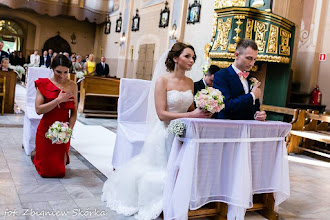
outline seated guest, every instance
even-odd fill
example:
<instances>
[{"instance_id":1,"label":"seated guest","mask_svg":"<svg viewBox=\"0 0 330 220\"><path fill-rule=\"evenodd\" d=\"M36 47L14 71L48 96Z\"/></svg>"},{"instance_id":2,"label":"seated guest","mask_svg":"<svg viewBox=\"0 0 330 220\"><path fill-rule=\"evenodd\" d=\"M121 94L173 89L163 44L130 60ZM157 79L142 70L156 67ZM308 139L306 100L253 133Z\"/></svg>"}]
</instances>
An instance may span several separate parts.
<instances>
[{"instance_id":1,"label":"seated guest","mask_svg":"<svg viewBox=\"0 0 330 220\"><path fill-rule=\"evenodd\" d=\"M9 58L6 57L2 59L1 62L0 70L3 71L11 71L11 69L9 67Z\"/></svg>"},{"instance_id":2,"label":"seated guest","mask_svg":"<svg viewBox=\"0 0 330 220\"><path fill-rule=\"evenodd\" d=\"M40 66L46 66L48 68L50 65L50 60L51 60L49 56L48 57L48 53L46 49L43 53L43 55L41 59L40 60Z\"/></svg>"},{"instance_id":3,"label":"seated guest","mask_svg":"<svg viewBox=\"0 0 330 220\"><path fill-rule=\"evenodd\" d=\"M259 98L261 97L260 82L253 83L248 71L251 69L255 62L258 54L258 48L255 42L250 39L241 39L237 44L236 50L234 54L235 56L235 62L227 68L221 70L215 73L213 82L214 86L213 87L220 90L225 98L224 99L225 107L222 111L218 113L218 118L221 119L248 120L254 120L252 119L263 121L266 119L266 114L264 111L260 111L260 105Z\"/></svg>"},{"instance_id":4,"label":"seated guest","mask_svg":"<svg viewBox=\"0 0 330 220\"><path fill-rule=\"evenodd\" d=\"M38 50L36 50L35 49L34 54L33 53L30 57L30 64L33 66L40 66L40 55L38 55Z\"/></svg>"},{"instance_id":5,"label":"seated guest","mask_svg":"<svg viewBox=\"0 0 330 220\"><path fill-rule=\"evenodd\" d=\"M87 75L94 76L96 68L96 63L94 61L94 54L90 54L87 61L84 66L85 71L85 75Z\"/></svg>"},{"instance_id":6,"label":"seated guest","mask_svg":"<svg viewBox=\"0 0 330 220\"><path fill-rule=\"evenodd\" d=\"M199 91L206 88L206 86L212 87L213 85L213 81L214 75L216 72L220 70L220 68L219 67L215 65L211 65L208 70L205 74L203 78L200 81L194 82L194 96Z\"/></svg>"},{"instance_id":7,"label":"seated guest","mask_svg":"<svg viewBox=\"0 0 330 220\"><path fill-rule=\"evenodd\" d=\"M101 57L101 62L96 65L96 70L97 76L101 76L105 77L109 76L110 77L109 71L109 67L108 64L105 63L105 59L106 60L104 56Z\"/></svg>"}]
</instances>

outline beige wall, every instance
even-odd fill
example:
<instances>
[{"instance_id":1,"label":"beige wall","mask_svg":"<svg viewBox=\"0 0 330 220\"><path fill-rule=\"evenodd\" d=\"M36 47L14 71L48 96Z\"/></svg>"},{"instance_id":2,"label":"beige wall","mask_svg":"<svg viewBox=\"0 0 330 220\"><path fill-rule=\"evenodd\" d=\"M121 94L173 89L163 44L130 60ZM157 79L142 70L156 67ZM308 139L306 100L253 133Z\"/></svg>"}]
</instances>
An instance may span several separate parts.
<instances>
[{"instance_id":1,"label":"beige wall","mask_svg":"<svg viewBox=\"0 0 330 220\"><path fill-rule=\"evenodd\" d=\"M169 27L165 28L159 28L158 26L159 22L160 10L164 8L164 3L158 4L144 8L140 8L141 5L139 1L134 1L134 4L126 6L125 1L121 1L119 10L110 16L111 24L111 33L107 35L102 34L100 37L100 42L102 42L102 47L107 61L110 65L110 75L120 78L124 77L131 78L136 78L137 64L139 48L140 44L155 44L154 60L153 65L155 66L158 59L168 47L169 41L168 33L169 31ZM128 20L127 29L125 32L126 42L120 47L119 43L123 30L119 33L115 32L116 19L118 19L120 10L123 14L123 12L127 6L131 15ZM139 8L140 24L139 31L133 32L131 30L131 22L132 16L135 16L135 9ZM131 48L133 48L133 56L131 61L131 54L132 52ZM168 1L170 6L172 1ZM103 33L103 30L99 31Z\"/></svg>"},{"instance_id":2,"label":"beige wall","mask_svg":"<svg viewBox=\"0 0 330 220\"><path fill-rule=\"evenodd\" d=\"M94 47L95 25L87 22L78 21L74 19L62 17L52 17L31 12L16 10L0 7L0 12L1 18L17 20L22 22L27 36L25 47L28 50L38 49L40 54L45 42L50 38L56 36L58 31L60 32L60 36L66 40L70 45L71 51L83 55L83 56L92 52ZM76 44L71 44L71 36L74 31L76 38Z\"/></svg>"},{"instance_id":3,"label":"beige wall","mask_svg":"<svg viewBox=\"0 0 330 220\"><path fill-rule=\"evenodd\" d=\"M204 61L204 53L205 55L204 47L206 44L211 42L213 22L214 0L210 0L206 1L203 1L201 9L201 15L199 23L191 24L186 24L185 28L184 37L184 42L188 43L194 46L197 57L197 59L191 71L190 76L193 80L193 81L197 81L201 79L203 75L202 68ZM192 0L187 1L191 4L195 1ZM186 19L183 20L186 22Z\"/></svg>"}]
</instances>

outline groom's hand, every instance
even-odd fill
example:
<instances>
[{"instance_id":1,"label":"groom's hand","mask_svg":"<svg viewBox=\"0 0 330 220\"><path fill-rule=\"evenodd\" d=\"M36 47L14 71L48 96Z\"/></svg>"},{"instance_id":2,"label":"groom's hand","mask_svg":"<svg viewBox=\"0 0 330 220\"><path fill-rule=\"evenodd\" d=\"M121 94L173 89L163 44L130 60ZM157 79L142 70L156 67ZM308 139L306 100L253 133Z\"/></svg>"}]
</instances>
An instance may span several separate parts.
<instances>
[{"instance_id":1,"label":"groom's hand","mask_svg":"<svg viewBox=\"0 0 330 220\"><path fill-rule=\"evenodd\" d=\"M261 84L261 82L258 82L253 88L251 92L254 94L255 98L255 99L259 99L261 96L261 91L259 87Z\"/></svg>"},{"instance_id":2,"label":"groom's hand","mask_svg":"<svg viewBox=\"0 0 330 220\"><path fill-rule=\"evenodd\" d=\"M255 114L254 119L255 117L255 120L261 121L265 121L265 120L267 116L266 112L264 111L257 111Z\"/></svg>"}]
</instances>

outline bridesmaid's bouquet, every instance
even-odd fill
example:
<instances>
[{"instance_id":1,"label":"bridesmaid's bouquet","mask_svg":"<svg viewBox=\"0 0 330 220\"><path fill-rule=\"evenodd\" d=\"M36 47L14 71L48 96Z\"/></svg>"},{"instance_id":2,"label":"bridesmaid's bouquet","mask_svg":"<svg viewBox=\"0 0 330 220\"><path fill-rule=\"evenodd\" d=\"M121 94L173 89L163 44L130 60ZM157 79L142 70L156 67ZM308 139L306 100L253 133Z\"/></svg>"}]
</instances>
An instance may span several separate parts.
<instances>
[{"instance_id":1,"label":"bridesmaid's bouquet","mask_svg":"<svg viewBox=\"0 0 330 220\"><path fill-rule=\"evenodd\" d=\"M69 127L67 122L64 123L64 122L55 121L49 128L45 135L46 137L52 141L52 144L59 144L68 143L72 134L72 129L70 128Z\"/></svg>"},{"instance_id":2,"label":"bridesmaid's bouquet","mask_svg":"<svg viewBox=\"0 0 330 220\"><path fill-rule=\"evenodd\" d=\"M203 109L204 111L208 111L212 113L220 112L225 106L224 102L223 101L224 97L221 92L217 89L210 87L205 87L207 88L203 89L196 94L194 98L195 104L196 102L196 107L199 108Z\"/></svg>"}]
</instances>

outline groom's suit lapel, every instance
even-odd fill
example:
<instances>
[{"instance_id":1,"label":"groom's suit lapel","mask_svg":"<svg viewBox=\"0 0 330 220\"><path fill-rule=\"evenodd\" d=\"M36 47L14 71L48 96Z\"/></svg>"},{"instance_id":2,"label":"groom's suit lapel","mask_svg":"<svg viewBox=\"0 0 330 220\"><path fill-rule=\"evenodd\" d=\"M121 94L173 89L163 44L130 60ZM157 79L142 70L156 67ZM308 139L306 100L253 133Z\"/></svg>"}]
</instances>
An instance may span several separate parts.
<instances>
[{"instance_id":1,"label":"groom's suit lapel","mask_svg":"<svg viewBox=\"0 0 330 220\"><path fill-rule=\"evenodd\" d=\"M232 66L231 64L228 68L229 73L230 77L230 80L232 80L232 83L234 87L233 90L235 90L239 92L239 94L245 94L245 92L243 86L241 82L241 80L240 80L238 75L232 67Z\"/></svg>"}]
</instances>

